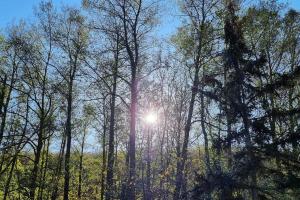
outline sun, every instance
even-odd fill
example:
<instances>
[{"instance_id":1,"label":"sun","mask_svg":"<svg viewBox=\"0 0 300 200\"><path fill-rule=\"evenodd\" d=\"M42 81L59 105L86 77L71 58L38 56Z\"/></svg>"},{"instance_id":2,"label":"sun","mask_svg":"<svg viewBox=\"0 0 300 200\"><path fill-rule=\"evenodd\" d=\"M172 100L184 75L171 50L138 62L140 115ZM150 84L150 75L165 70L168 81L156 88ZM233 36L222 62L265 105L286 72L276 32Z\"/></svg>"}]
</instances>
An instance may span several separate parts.
<instances>
[{"instance_id":1,"label":"sun","mask_svg":"<svg viewBox=\"0 0 300 200\"><path fill-rule=\"evenodd\" d=\"M146 123L151 124L152 124L156 123L157 119L157 115L155 113L152 112L148 113L145 117L145 119Z\"/></svg>"}]
</instances>

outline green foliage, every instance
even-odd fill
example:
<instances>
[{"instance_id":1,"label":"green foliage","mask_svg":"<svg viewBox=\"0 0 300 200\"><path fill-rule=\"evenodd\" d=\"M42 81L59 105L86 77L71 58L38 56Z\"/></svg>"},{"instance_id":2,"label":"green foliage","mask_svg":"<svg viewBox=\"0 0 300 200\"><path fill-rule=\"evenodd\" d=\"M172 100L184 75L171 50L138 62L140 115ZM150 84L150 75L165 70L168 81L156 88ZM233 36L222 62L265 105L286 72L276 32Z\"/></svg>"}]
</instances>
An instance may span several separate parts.
<instances>
[{"instance_id":1,"label":"green foliage","mask_svg":"<svg viewBox=\"0 0 300 200\"><path fill-rule=\"evenodd\" d=\"M176 45L177 49L183 53L186 57L191 57L194 49L194 42L193 38L191 34L191 27L187 25L185 26L187 27L180 27L176 35L172 36L171 41Z\"/></svg>"}]
</instances>

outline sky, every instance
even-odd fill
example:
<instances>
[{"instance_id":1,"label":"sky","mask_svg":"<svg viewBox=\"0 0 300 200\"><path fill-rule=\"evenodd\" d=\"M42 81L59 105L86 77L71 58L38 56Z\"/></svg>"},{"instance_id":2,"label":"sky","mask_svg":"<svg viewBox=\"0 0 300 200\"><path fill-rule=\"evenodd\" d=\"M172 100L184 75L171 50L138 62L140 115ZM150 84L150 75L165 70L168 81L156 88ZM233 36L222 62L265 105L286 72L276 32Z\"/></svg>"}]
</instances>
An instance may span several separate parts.
<instances>
[{"instance_id":1,"label":"sky","mask_svg":"<svg viewBox=\"0 0 300 200\"><path fill-rule=\"evenodd\" d=\"M27 20L33 17L33 8L38 5L41 0L0 0L0 28L4 28L5 27L13 22L17 22L18 20L23 19ZM58 6L62 4L74 6L80 6L81 2L81 0L52 0L54 4Z\"/></svg>"},{"instance_id":2,"label":"sky","mask_svg":"<svg viewBox=\"0 0 300 200\"><path fill-rule=\"evenodd\" d=\"M34 15L33 8L37 6L41 0L0 0L0 30L2 30L9 25L17 22L21 19L26 21L32 19ZM178 10L172 5L175 5L176 0L161 0L160 4L162 8L160 13L164 13L164 17L160 16L161 23L159 24L158 28L160 31L156 33L162 36L166 36L170 33L174 31L180 24L179 20L174 21L175 13L178 13ZM66 5L80 7L82 0L52 0L55 6Z\"/></svg>"},{"instance_id":3,"label":"sky","mask_svg":"<svg viewBox=\"0 0 300 200\"><path fill-rule=\"evenodd\" d=\"M33 8L38 5L41 0L0 0L0 30L3 29L8 25L15 22L18 22L20 19L29 20L33 17ZM178 12L174 5L175 5L176 0L160 0L162 4L162 10L164 14L160 19L162 20L159 26L158 30L159 30L158 34L160 35L167 36L168 34L173 32L180 23L178 20L174 20L175 16ZM74 6L80 6L82 0L52 0L55 5L58 6L62 5L62 4ZM289 3L290 7L300 11L300 0L280 0L280 1ZM255 1L251 0L249 1Z\"/></svg>"}]
</instances>

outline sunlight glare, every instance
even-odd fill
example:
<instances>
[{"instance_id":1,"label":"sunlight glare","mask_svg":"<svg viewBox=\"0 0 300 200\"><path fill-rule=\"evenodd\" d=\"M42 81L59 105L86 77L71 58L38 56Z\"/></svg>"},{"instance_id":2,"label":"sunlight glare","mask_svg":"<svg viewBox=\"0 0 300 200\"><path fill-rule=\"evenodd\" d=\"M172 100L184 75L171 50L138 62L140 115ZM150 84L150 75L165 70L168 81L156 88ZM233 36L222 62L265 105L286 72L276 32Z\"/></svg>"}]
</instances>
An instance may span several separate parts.
<instances>
[{"instance_id":1,"label":"sunlight glare","mask_svg":"<svg viewBox=\"0 0 300 200\"><path fill-rule=\"evenodd\" d=\"M152 124L156 123L157 119L157 117L155 113L151 112L152 113L148 113L145 118L145 120L148 124Z\"/></svg>"}]
</instances>

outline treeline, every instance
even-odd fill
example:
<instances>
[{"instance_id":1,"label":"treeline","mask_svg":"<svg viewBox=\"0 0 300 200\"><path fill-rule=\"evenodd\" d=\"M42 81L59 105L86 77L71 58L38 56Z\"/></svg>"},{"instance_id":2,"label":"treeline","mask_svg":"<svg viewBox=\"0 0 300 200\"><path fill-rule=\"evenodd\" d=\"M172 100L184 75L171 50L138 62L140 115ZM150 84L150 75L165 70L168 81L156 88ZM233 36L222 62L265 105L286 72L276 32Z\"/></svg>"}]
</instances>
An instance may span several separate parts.
<instances>
[{"instance_id":1,"label":"treeline","mask_svg":"<svg viewBox=\"0 0 300 200\"><path fill-rule=\"evenodd\" d=\"M148 0L83 0L81 9L65 6L58 8L51 2L41 2L34 11L35 17L32 22L20 22L5 29L0 36L0 195L2 199L65 199L122 199L126 200L183 199L300 199L300 193L300 119L300 87L300 13L295 10L288 10L285 5L276 1L258 1L250 5L231 0L181 0L171 6L180 10L174 20L182 20L180 27L166 40L158 37L160 18L167 15L162 7L164 2Z\"/></svg>"}]
</instances>

